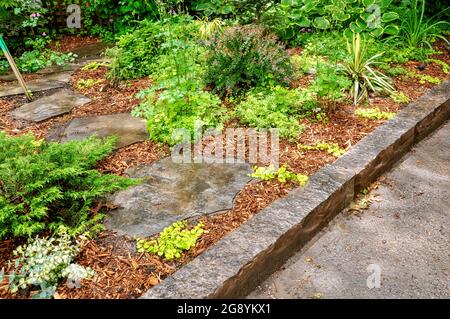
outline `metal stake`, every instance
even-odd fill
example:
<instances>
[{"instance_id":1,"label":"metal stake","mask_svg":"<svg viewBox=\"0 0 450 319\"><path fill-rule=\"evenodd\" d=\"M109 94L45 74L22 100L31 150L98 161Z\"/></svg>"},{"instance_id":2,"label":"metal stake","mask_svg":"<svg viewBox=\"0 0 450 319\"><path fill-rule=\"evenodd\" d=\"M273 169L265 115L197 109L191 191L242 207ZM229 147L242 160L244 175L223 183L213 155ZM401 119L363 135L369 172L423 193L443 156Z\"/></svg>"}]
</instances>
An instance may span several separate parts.
<instances>
[{"instance_id":1,"label":"metal stake","mask_svg":"<svg viewBox=\"0 0 450 319\"><path fill-rule=\"evenodd\" d=\"M19 70L4 41L1 35L0 36L0 46L4 53L13 71L27 98L30 102L32 101L32 97L21 74Z\"/></svg>"}]
</instances>

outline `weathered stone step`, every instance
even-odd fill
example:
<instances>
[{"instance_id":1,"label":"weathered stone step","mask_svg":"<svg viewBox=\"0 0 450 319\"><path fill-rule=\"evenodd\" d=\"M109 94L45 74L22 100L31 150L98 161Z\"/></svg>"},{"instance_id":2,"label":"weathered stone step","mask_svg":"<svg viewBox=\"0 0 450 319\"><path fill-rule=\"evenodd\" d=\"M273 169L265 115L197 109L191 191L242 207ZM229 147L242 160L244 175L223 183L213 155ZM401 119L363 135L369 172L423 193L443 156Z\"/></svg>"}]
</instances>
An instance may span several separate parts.
<instances>
[{"instance_id":1,"label":"weathered stone step","mask_svg":"<svg viewBox=\"0 0 450 319\"><path fill-rule=\"evenodd\" d=\"M252 172L250 164L238 164L176 163L169 157L150 165L146 165L127 171L129 177L145 179L143 184L117 193L111 201L120 208L111 212L106 221L106 227L121 234L132 236L148 236L158 233L176 221L231 209L236 195L252 178L247 175Z\"/></svg>"},{"instance_id":2,"label":"weathered stone step","mask_svg":"<svg viewBox=\"0 0 450 319\"><path fill-rule=\"evenodd\" d=\"M73 119L66 127L51 133L49 139L64 142L75 140L81 140L89 137L95 135L101 138L108 137L113 135L118 137L117 148L124 147L139 142L144 141L149 137L145 120L143 119L134 117L127 113L123 113L121 114L105 115L90 117Z\"/></svg>"},{"instance_id":3,"label":"weathered stone step","mask_svg":"<svg viewBox=\"0 0 450 319\"><path fill-rule=\"evenodd\" d=\"M67 89L65 89L53 94L24 105L14 110L9 113L13 118L33 122L40 122L69 112L74 108L88 103L92 100L83 95Z\"/></svg>"},{"instance_id":4,"label":"weathered stone step","mask_svg":"<svg viewBox=\"0 0 450 319\"><path fill-rule=\"evenodd\" d=\"M59 73L51 74L44 78L32 80L26 83L28 88L31 92L36 92L43 91L65 87L63 86L70 81L70 79L72 72L63 72ZM0 97L4 97L16 95L24 94L22 87L16 82L14 82L0 87Z\"/></svg>"}]
</instances>

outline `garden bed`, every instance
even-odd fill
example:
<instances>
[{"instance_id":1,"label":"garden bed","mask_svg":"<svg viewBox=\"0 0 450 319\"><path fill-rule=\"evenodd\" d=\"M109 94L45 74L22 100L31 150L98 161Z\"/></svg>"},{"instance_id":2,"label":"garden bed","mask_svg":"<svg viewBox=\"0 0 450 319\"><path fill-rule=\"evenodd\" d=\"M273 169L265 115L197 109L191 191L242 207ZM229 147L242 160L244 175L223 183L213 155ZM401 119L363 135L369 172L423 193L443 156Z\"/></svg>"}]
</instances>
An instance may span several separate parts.
<instances>
[{"instance_id":1,"label":"garden bed","mask_svg":"<svg viewBox=\"0 0 450 319\"><path fill-rule=\"evenodd\" d=\"M279 165L288 169L290 173L311 176L332 163L409 104L425 94L436 85L450 78L445 66L450 65L450 55L447 45L441 40L434 42L434 52L421 61L387 62L374 70L390 73L393 86L401 98L397 102L392 95L368 91L366 102L351 103L348 83L335 90L314 82L319 78L327 80L318 68L332 68L341 63L317 50L295 46L287 49L278 44L277 39L252 25L250 34L263 34L265 40L278 48L284 62L299 60L297 69L304 69L290 77L288 83L281 84L285 79L270 78L242 93L244 84L218 89L219 79L206 84L196 73L204 61L186 62L186 56L180 58L194 71L183 79L166 74L173 66L169 54L162 52L151 52L162 57L162 63L168 63L149 76L144 75L148 70L127 68L136 60L127 61L127 67L118 68L125 51L118 57L114 50L109 52L112 62L94 62L85 68L75 70L65 88L82 94L92 100L63 115L36 123L32 123L12 118L10 112L27 103L26 97L17 95L0 99L0 130L11 136L20 136L31 133L38 139L43 139L66 127L74 119L105 115L129 113L141 109L139 114L147 120L152 139L135 143L115 150L96 164L95 169L102 173L125 177L131 168L154 163L170 155L170 144L160 124L151 121L157 116L145 116L145 106L154 108L165 91L177 90L179 85L189 101L190 94L196 94L194 101L209 101L200 107L212 112L217 109L232 114L221 123L214 123L223 128L252 128L244 119L251 109L232 113L246 102L265 94L282 105L283 101L270 95L278 91L299 94L315 85L314 98L315 107L311 110L302 105L298 110L302 115L287 112L286 118L300 128L295 132L284 122L288 133L280 139ZM262 180L254 178L234 198L233 209L190 219L190 225L202 222L203 230L194 247L183 253L179 259L168 260L158 255L137 251L135 238L119 235L111 231L103 231L94 239L85 240L75 262L82 266L91 268L96 276L83 280L80 287L73 289L61 282L57 288L54 298L138 298L220 241L225 236L240 227L264 209L301 186L296 181ZM67 53L80 46L99 43L98 38L67 36L49 45L51 49ZM26 242L22 239L0 240L0 269L5 268L7 274L12 268L12 251ZM191 47L202 58L203 47L191 39L190 29L183 30L183 23L193 29L198 26L182 20L178 41L186 40L186 47L173 49L174 54L192 54ZM6 277L0 285L0 298L31 298L35 292L26 289L14 294L7 290ZM90 208L89 216L116 209L116 207L104 198ZM46 72L39 74L25 74L25 81L48 77ZM57 89L34 93L35 100L52 95ZM205 147L215 138L220 140L225 136L206 137L198 143ZM366 118L356 113L376 109L374 118ZM249 31L244 29L225 33L229 38ZM205 116L211 123L223 117L212 113ZM269 166L269 162L259 161L251 164L261 167ZM336 72L337 82L346 77ZM0 88L10 83L0 80ZM163 106L158 112L164 112L170 105ZM154 32L150 28L144 24L143 30ZM126 46L126 35L121 45ZM223 44L215 39L217 47ZM262 91L252 91L260 86ZM248 144L244 153L249 154ZM322 96L322 88L328 92ZM317 148L322 143L326 148ZM230 93L235 89L238 94Z\"/></svg>"}]
</instances>

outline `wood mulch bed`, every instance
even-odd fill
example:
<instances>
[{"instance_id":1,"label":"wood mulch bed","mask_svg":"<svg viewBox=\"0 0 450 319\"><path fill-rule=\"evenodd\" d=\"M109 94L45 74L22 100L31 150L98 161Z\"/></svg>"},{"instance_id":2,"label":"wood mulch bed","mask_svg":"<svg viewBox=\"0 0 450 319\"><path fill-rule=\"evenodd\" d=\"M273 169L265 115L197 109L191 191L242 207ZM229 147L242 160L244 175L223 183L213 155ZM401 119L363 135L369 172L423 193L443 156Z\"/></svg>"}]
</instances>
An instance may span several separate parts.
<instances>
[{"instance_id":1,"label":"wood mulch bed","mask_svg":"<svg viewBox=\"0 0 450 319\"><path fill-rule=\"evenodd\" d=\"M78 289L71 289L62 284L58 289L55 298L135 298L193 259L228 233L237 228L274 201L287 195L296 185L289 182L284 184L277 181L255 181L246 185L237 196L232 210L214 215L202 217L206 231L199 240L196 246L188 252L178 261L168 262L158 257L148 254L136 253L134 240L105 231L96 239L89 242L82 250L76 262L92 268L97 274L94 278L82 281L82 287ZM90 88L78 90L92 99L91 103L74 109L70 114L22 128L23 124L9 118L6 113L26 102L24 98L16 97L0 99L0 128L13 135L24 134L31 131L39 138L44 138L50 129L66 123L73 118L105 114L128 112L140 102L134 97L137 92L151 85L151 80L147 78L130 81L117 88L111 87L105 77L107 69L102 67L94 71L78 71L73 76L70 83L74 88L79 80L91 78L105 80ZM328 114L328 123L303 121L305 129L296 142L280 141L280 165L286 164L293 172L311 175L326 165L334 162L336 158L326 152L318 151L307 151L298 147L297 143L312 145L318 142L337 143L341 148L348 149L384 122L362 119L353 114L354 109L353 105L339 105L336 110ZM118 150L97 165L101 172L123 175L129 167L151 163L170 154L169 148L150 141L145 141ZM428 83L421 84L417 79L395 77L395 86L413 101L425 93L433 85ZM409 62L402 66L419 73L447 80L450 76L444 73L438 64L428 63L423 71L418 71L418 62ZM378 107L381 111L397 112L405 105L398 105L388 98L371 97L368 107ZM10 240L0 242L0 269L6 266L13 250L19 243ZM443 53L435 57L450 65L449 53L443 46L438 45ZM5 289L0 289L0 298L27 298L27 294L10 295ZM60 47L70 50L73 40ZM291 52L301 52L300 48ZM232 122L230 126L238 125Z\"/></svg>"},{"instance_id":2,"label":"wood mulch bed","mask_svg":"<svg viewBox=\"0 0 450 319\"><path fill-rule=\"evenodd\" d=\"M51 42L48 47L55 51L66 53L76 48L92 44L100 43L100 39L98 37L90 36L67 35L64 35Z\"/></svg>"}]
</instances>

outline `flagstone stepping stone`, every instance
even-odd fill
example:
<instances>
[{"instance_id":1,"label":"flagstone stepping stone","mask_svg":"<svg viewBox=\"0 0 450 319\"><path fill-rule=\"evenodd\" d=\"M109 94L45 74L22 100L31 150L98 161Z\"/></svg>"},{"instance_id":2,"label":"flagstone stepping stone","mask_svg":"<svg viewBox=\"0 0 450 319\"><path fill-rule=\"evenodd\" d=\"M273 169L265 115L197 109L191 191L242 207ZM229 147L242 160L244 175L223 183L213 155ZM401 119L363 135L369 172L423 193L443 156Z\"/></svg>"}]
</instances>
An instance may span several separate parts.
<instances>
[{"instance_id":1,"label":"flagstone stepping stone","mask_svg":"<svg viewBox=\"0 0 450 319\"><path fill-rule=\"evenodd\" d=\"M243 163L239 164L176 163L169 157L149 165L145 165L126 171L131 178L143 178L143 184L120 192L113 196L112 203L120 207L111 212L105 222L107 228L122 235L146 237L160 232L166 227L176 221L198 216L210 214L231 209L236 195L251 179L248 175L252 172L250 164Z\"/></svg>"},{"instance_id":2,"label":"flagstone stepping stone","mask_svg":"<svg viewBox=\"0 0 450 319\"><path fill-rule=\"evenodd\" d=\"M32 92L36 92L43 91L60 88L64 87L70 80L72 72L62 72L60 73L51 74L43 78L37 79L26 82L28 89ZM1 86L0 87L0 97L4 97L22 94L24 94L22 87L17 82Z\"/></svg>"},{"instance_id":3,"label":"flagstone stepping stone","mask_svg":"<svg viewBox=\"0 0 450 319\"><path fill-rule=\"evenodd\" d=\"M68 63L70 64L58 65L53 65L49 67L42 69L36 72L36 74L40 74L47 75L52 74L65 72L69 71L75 71L79 67L77 64L73 63Z\"/></svg>"},{"instance_id":4,"label":"flagstone stepping stone","mask_svg":"<svg viewBox=\"0 0 450 319\"><path fill-rule=\"evenodd\" d=\"M73 140L82 140L94 135L95 135L101 138L116 135L118 139L116 147L119 148L127 146L148 139L148 133L146 123L144 119L134 117L127 113L122 114L106 115L91 117L73 119L65 129L61 132L59 137L55 138L61 142L65 142Z\"/></svg>"},{"instance_id":5,"label":"flagstone stepping stone","mask_svg":"<svg viewBox=\"0 0 450 319\"><path fill-rule=\"evenodd\" d=\"M71 52L77 55L79 60L80 59L88 57L99 56L100 56L101 53L107 48L111 46L110 44L102 42L98 42L100 43L96 43L87 45L72 49Z\"/></svg>"},{"instance_id":6,"label":"flagstone stepping stone","mask_svg":"<svg viewBox=\"0 0 450 319\"><path fill-rule=\"evenodd\" d=\"M92 100L81 94L76 93L67 89L65 89L53 94L24 105L16 109L9 113L13 118L33 122L40 122L48 119L57 116L70 112L74 108L88 103Z\"/></svg>"},{"instance_id":7,"label":"flagstone stepping stone","mask_svg":"<svg viewBox=\"0 0 450 319\"><path fill-rule=\"evenodd\" d=\"M0 75L0 80L3 81L12 82L10 81L15 81L17 80L14 74L15 73L6 73L8 74L4 74Z\"/></svg>"}]
</instances>

